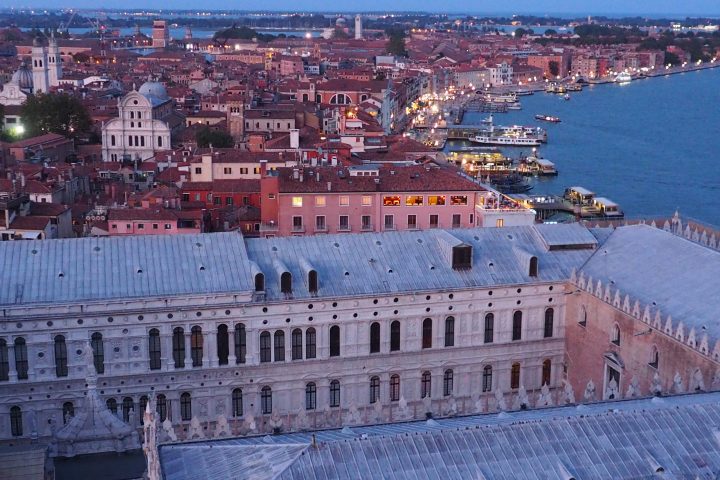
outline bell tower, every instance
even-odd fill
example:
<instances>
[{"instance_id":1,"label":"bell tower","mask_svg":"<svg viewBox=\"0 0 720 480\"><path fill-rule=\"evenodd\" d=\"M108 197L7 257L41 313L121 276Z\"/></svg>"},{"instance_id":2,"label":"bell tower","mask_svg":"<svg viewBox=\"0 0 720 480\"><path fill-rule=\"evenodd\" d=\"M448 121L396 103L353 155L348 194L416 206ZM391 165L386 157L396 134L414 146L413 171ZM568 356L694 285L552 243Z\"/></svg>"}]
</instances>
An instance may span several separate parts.
<instances>
[{"instance_id":1,"label":"bell tower","mask_svg":"<svg viewBox=\"0 0 720 480\"><path fill-rule=\"evenodd\" d=\"M40 92L47 93L49 90L50 85L48 63L48 57L47 50L40 39L36 37L33 41L32 53L33 91L36 94Z\"/></svg>"}]
</instances>

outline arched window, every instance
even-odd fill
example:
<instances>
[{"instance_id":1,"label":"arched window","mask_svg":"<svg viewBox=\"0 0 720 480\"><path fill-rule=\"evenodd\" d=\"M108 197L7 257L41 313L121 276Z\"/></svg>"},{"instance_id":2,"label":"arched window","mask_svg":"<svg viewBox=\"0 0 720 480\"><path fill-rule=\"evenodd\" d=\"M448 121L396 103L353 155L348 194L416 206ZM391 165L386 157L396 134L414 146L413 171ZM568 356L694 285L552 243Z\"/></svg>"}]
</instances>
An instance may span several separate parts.
<instances>
[{"instance_id":1,"label":"arched window","mask_svg":"<svg viewBox=\"0 0 720 480\"><path fill-rule=\"evenodd\" d=\"M400 395L400 375L395 374L390 377L390 401L399 401Z\"/></svg>"},{"instance_id":2,"label":"arched window","mask_svg":"<svg viewBox=\"0 0 720 480\"><path fill-rule=\"evenodd\" d=\"M274 333L274 362L281 362L285 361L285 349L284 332L281 330L279 330Z\"/></svg>"},{"instance_id":3,"label":"arched window","mask_svg":"<svg viewBox=\"0 0 720 480\"><path fill-rule=\"evenodd\" d=\"M63 419L64 424L67 424L74 415L74 405L73 403L68 401L68 402L63 403L62 409Z\"/></svg>"},{"instance_id":4,"label":"arched window","mask_svg":"<svg viewBox=\"0 0 720 480\"><path fill-rule=\"evenodd\" d=\"M537 277L538 273L538 258L534 256L530 258L529 272L529 276L532 277Z\"/></svg>"},{"instance_id":5,"label":"arched window","mask_svg":"<svg viewBox=\"0 0 720 480\"><path fill-rule=\"evenodd\" d=\"M493 343L494 337L494 313L487 313L485 317L484 326L484 343Z\"/></svg>"},{"instance_id":6,"label":"arched window","mask_svg":"<svg viewBox=\"0 0 720 480\"><path fill-rule=\"evenodd\" d=\"M159 417L161 422L167 418L167 400L165 394L159 394L156 399L156 411Z\"/></svg>"},{"instance_id":7,"label":"arched window","mask_svg":"<svg viewBox=\"0 0 720 480\"><path fill-rule=\"evenodd\" d=\"M445 347L450 347L454 346L454 329L455 321L454 317L450 316L445 319Z\"/></svg>"},{"instance_id":8,"label":"arched window","mask_svg":"<svg viewBox=\"0 0 720 480\"><path fill-rule=\"evenodd\" d=\"M316 358L316 332L315 328L311 327L306 330L305 339L306 337L305 354L305 359L312 359Z\"/></svg>"},{"instance_id":9,"label":"arched window","mask_svg":"<svg viewBox=\"0 0 720 480\"><path fill-rule=\"evenodd\" d=\"M130 420L130 413L134 408L134 403L132 397L125 397L122 402L122 412L123 420L128 424Z\"/></svg>"},{"instance_id":10,"label":"arched window","mask_svg":"<svg viewBox=\"0 0 720 480\"><path fill-rule=\"evenodd\" d=\"M94 332L91 337L91 347L93 351L93 359L95 368L98 374L104 373L104 350L102 334L98 332Z\"/></svg>"},{"instance_id":11,"label":"arched window","mask_svg":"<svg viewBox=\"0 0 720 480\"><path fill-rule=\"evenodd\" d=\"M390 351L400 351L400 341L401 337L400 330L400 322L396 320L391 323L390 330Z\"/></svg>"},{"instance_id":12,"label":"arched window","mask_svg":"<svg viewBox=\"0 0 720 480\"><path fill-rule=\"evenodd\" d=\"M587 311L585 305L581 306L579 323L582 327L586 327L587 323Z\"/></svg>"},{"instance_id":13,"label":"arched window","mask_svg":"<svg viewBox=\"0 0 720 480\"><path fill-rule=\"evenodd\" d=\"M184 368L185 364L185 344L184 329L181 327L176 327L173 331L172 343L173 347L174 368Z\"/></svg>"},{"instance_id":14,"label":"arched window","mask_svg":"<svg viewBox=\"0 0 720 480\"><path fill-rule=\"evenodd\" d=\"M620 330L619 326L616 324L612 327L611 334L611 343L612 343L618 346L620 345Z\"/></svg>"},{"instance_id":15,"label":"arched window","mask_svg":"<svg viewBox=\"0 0 720 480\"><path fill-rule=\"evenodd\" d=\"M318 278L318 273L314 270L310 270L308 273L308 289L311 294L317 294L319 289Z\"/></svg>"},{"instance_id":16,"label":"arched window","mask_svg":"<svg viewBox=\"0 0 720 480\"><path fill-rule=\"evenodd\" d=\"M228 328L226 324L222 324L218 326L217 337L217 345L218 365L227 365L229 360L229 339Z\"/></svg>"},{"instance_id":17,"label":"arched window","mask_svg":"<svg viewBox=\"0 0 720 480\"><path fill-rule=\"evenodd\" d=\"M18 379L28 379L28 370L29 368L28 363L27 348L25 339L21 337L17 337L14 342L14 347L15 365L18 377Z\"/></svg>"},{"instance_id":18,"label":"arched window","mask_svg":"<svg viewBox=\"0 0 720 480\"><path fill-rule=\"evenodd\" d=\"M149 332L149 352L150 370L157 370L161 368L161 352L160 335L158 329L153 328Z\"/></svg>"},{"instance_id":19,"label":"arched window","mask_svg":"<svg viewBox=\"0 0 720 480\"><path fill-rule=\"evenodd\" d=\"M23 431L22 412L20 406L12 406L10 409L10 414L11 434L16 437L23 435Z\"/></svg>"},{"instance_id":20,"label":"arched window","mask_svg":"<svg viewBox=\"0 0 720 480\"><path fill-rule=\"evenodd\" d=\"M658 369L659 365L659 353L657 347L653 345L649 364L652 368Z\"/></svg>"},{"instance_id":21,"label":"arched window","mask_svg":"<svg viewBox=\"0 0 720 480\"><path fill-rule=\"evenodd\" d=\"M330 382L329 393L329 407L340 407L340 382L337 380L333 380Z\"/></svg>"},{"instance_id":22,"label":"arched window","mask_svg":"<svg viewBox=\"0 0 720 480\"><path fill-rule=\"evenodd\" d=\"M57 335L54 339L54 350L56 373L56 377L64 377L68 375L68 365L67 350L65 341L65 337L61 335Z\"/></svg>"},{"instance_id":23,"label":"arched window","mask_svg":"<svg viewBox=\"0 0 720 480\"><path fill-rule=\"evenodd\" d=\"M550 386L551 382L551 370L552 368L550 359L545 359L542 364L542 374L541 385L546 385Z\"/></svg>"},{"instance_id":24,"label":"arched window","mask_svg":"<svg viewBox=\"0 0 720 480\"><path fill-rule=\"evenodd\" d=\"M184 421L188 421L192 419L192 411L191 396L189 392L185 392L181 394L180 400L180 404L181 418Z\"/></svg>"},{"instance_id":25,"label":"arched window","mask_svg":"<svg viewBox=\"0 0 720 480\"><path fill-rule=\"evenodd\" d=\"M380 380L378 376L373 376L370 380L370 403L373 404L380 399Z\"/></svg>"},{"instance_id":26,"label":"arched window","mask_svg":"<svg viewBox=\"0 0 720 480\"><path fill-rule=\"evenodd\" d=\"M116 415L118 410L118 406L117 402L114 398L110 398L106 401L106 405L108 409L109 410L114 414Z\"/></svg>"},{"instance_id":27,"label":"arched window","mask_svg":"<svg viewBox=\"0 0 720 480\"><path fill-rule=\"evenodd\" d=\"M510 386L513 390L519 388L520 382L520 368L521 368L519 363L513 363L511 367L511 371Z\"/></svg>"},{"instance_id":28,"label":"arched window","mask_svg":"<svg viewBox=\"0 0 720 480\"><path fill-rule=\"evenodd\" d=\"M244 324L238 324L235 326L234 343L236 362L238 364L244 364L246 361L246 353L247 349L246 344L246 333Z\"/></svg>"},{"instance_id":29,"label":"arched window","mask_svg":"<svg viewBox=\"0 0 720 480\"><path fill-rule=\"evenodd\" d=\"M488 392L492 391L492 366L487 365L483 368L482 387L482 392Z\"/></svg>"},{"instance_id":30,"label":"arched window","mask_svg":"<svg viewBox=\"0 0 720 480\"><path fill-rule=\"evenodd\" d=\"M431 373L428 371L424 371L421 376L421 398L430 397L431 395Z\"/></svg>"},{"instance_id":31,"label":"arched window","mask_svg":"<svg viewBox=\"0 0 720 480\"><path fill-rule=\"evenodd\" d=\"M521 340L522 332L522 311L517 311L513 313L512 336L513 341Z\"/></svg>"},{"instance_id":32,"label":"arched window","mask_svg":"<svg viewBox=\"0 0 720 480\"><path fill-rule=\"evenodd\" d=\"M111 146L115 146L116 144L116 139L115 135L111 135Z\"/></svg>"},{"instance_id":33,"label":"arched window","mask_svg":"<svg viewBox=\"0 0 720 480\"><path fill-rule=\"evenodd\" d=\"M549 308L545 310L544 331L544 338L549 338L553 337L554 321L554 308Z\"/></svg>"},{"instance_id":34,"label":"arched window","mask_svg":"<svg viewBox=\"0 0 720 480\"><path fill-rule=\"evenodd\" d=\"M148 397L144 395L140 397L139 402L139 415L140 423L142 426L144 419L143 421L145 411L147 407L149 401Z\"/></svg>"},{"instance_id":35,"label":"arched window","mask_svg":"<svg viewBox=\"0 0 720 480\"><path fill-rule=\"evenodd\" d=\"M271 335L268 331L263 331L260 335L260 362L262 363L271 362Z\"/></svg>"},{"instance_id":36,"label":"arched window","mask_svg":"<svg viewBox=\"0 0 720 480\"><path fill-rule=\"evenodd\" d=\"M263 386L261 392L261 410L262 414L272 414L272 392L271 387L267 386Z\"/></svg>"},{"instance_id":37,"label":"arched window","mask_svg":"<svg viewBox=\"0 0 720 480\"><path fill-rule=\"evenodd\" d=\"M265 290L265 278L263 273L258 272L257 274L256 272L254 279L255 287L255 291L258 292L264 292Z\"/></svg>"},{"instance_id":38,"label":"arched window","mask_svg":"<svg viewBox=\"0 0 720 480\"><path fill-rule=\"evenodd\" d=\"M202 328L196 325L191 328L191 349L192 367L198 367L202 366L203 358L203 339Z\"/></svg>"},{"instance_id":39,"label":"arched window","mask_svg":"<svg viewBox=\"0 0 720 480\"><path fill-rule=\"evenodd\" d=\"M373 322L370 327L370 353L380 353L380 324L377 322Z\"/></svg>"},{"instance_id":40,"label":"arched window","mask_svg":"<svg viewBox=\"0 0 720 480\"><path fill-rule=\"evenodd\" d=\"M432 347L432 319L428 318L424 318L422 326L422 348L424 349Z\"/></svg>"},{"instance_id":41,"label":"arched window","mask_svg":"<svg viewBox=\"0 0 720 480\"><path fill-rule=\"evenodd\" d=\"M444 371L443 382L443 395L448 396L452 395L453 391L454 375L452 369L448 369Z\"/></svg>"},{"instance_id":42,"label":"arched window","mask_svg":"<svg viewBox=\"0 0 720 480\"><path fill-rule=\"evenodd\" d=\"M292 293L292 276L290 272L283 272L281 276L281 292L287 295Z\"/></svg>"},{"instance_id":43,"label":"arched window","mask_svg":"<svg viewBox=\"0 0 720 480\"><path fill-rule=\"evenodd\" d=\"M238 388L234 388L232 392L232 407L233 417L239 417L243 416L243 398L242 389Z\"/></svg>"},{"instance_id":44,"label":"arched window","mask_svg":"<svg viewBox=\"0 0 720 480\"><path fill-rule=\"evenodd\" d=\"M158 147L162 147L163 145L163 141L161 136L158 136L157 139Z\"/></svg>"},{"instance_id":45,"label":"arched window","mask_svg":"<svg viewBox=\"0 0 720 480\"><path fill-rule=\"evenodd\" d=\"M292 360L301 360L303 357L303 350L302 346L303 340L302 329L297 328L292 331L291 336L291 350Z\"/></svg>"},{"instance_id":46,"label":"arched window","mask_svg":"<svg viewBox=\"0 0 720 480\"><path fill-rule=\"evenodd\" d=\"M340 93L341 94L336 94L332 96L329 103L335 105L345 105L353 103L351 99L348 95Z\"/></svg>"},{"instance_id":47,"label":"arched window","mask_svg":"<svg viewBox=\"0 0 720 480\"><path fill-rule=\"evenodd\" d=\"M5 339L0 339L0 381L5 381L9 380L9 359L7 343Z\"/></svg>"},{"instance_id":48,"label":"arched window","mask_svg":"<svg viewBox=\"0 0 720 480\"><path fill-rule=\"evenodd\" d=\"M317 405L317 390L315 382L310 382L306 384L306 410L315 410Z\"/></svg>"},{"instance_id":49,"label":"arched window","mask_svg":"<svg viewBox=\"0 0 720 480\"><path fill-rule=\"evenodd\" d=\"M329 333L329 348L330 352L329 353L330 357L340 356L340 326L335 325L330 328Z\"/></svg>"}]
</instances>

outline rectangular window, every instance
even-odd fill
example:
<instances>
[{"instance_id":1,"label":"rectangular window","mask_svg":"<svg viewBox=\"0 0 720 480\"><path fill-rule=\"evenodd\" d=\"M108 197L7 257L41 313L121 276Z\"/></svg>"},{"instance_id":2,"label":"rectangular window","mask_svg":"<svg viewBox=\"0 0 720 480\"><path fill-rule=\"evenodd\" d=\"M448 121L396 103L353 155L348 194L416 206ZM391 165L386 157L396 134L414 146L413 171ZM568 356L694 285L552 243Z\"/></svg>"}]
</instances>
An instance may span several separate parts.
<instances>
[{"instance_id":1,"label":"rectangular window","mask_svg":"<svg viewBox=\"0 0 720 480\"><path fill-rule=\"evenodd\" d=\"M226 197L225 201L226 205L233 205L233 198L231 197Z\"/></svg>"},{"instance_id":2,"label":"rectangular window","mask_svg":"<svg viewBox=\"0 0 720 480\"><path fill-rule=\"evenodd\" d=\"M453 214L452 219L452 228L459 228L461 225L461 215L459 214Z\"/></svg>"},{"instance_id":3,"label":"rectangular window","mask_svg":"<svg viewBox=\"0 0 720 480\"><path fill-rule=\"evenodd\" d=\"M361 218L361 224L362 230L371 230L372 228L371 217L368 215L363 215Z\"/></svg>"},{"instance_id":4,"label":"rectangular window","mask_svg":"<svg viewBox=\"0 0 720 480\"><path fill-rule=\"evenodd\" d=\"M315 217L315 227L316 231L324 231L327 229L326 224L326 218L324 215L320 215Z\"/></svg>"},{"instance_id":5,"label":"rectangular window","mask_svg":"<svg viewBox=\"0 0 720 480\"><path fill-rule=\"evenodd\" d=\"M303 217L301 216L293 216L293 231L302 231L303 229Z\"/></svg>"},{"instance_id":6,"label":"rectangular window","mask_svg":"<svg viewBox=\"0 0 720 480\"><path fill-rule=\"evenodd\" d=\"M248 174L248 168L240 168L240 174Z\"/></svg>"},{"instance_id":7,"label":"rectangular window","mask_svg":"<svg viewBox=\"0 0 720 480\"><path fill-rule=\"evenodd\" d=\"M367 195L363 195L362 198L362 206L371 206L372 204L372 196Z\"/></svg>"},{"instance_id":8,"label":"rectangular window","mask_svg":"<svg viewBox=\"0 0 720 480\"><path fill-rule=\"evenodd\" d=\"M164 227L166 230L170 230L172 229L172 225L170 224L165 224Z\"/></svg>"},{"instance_id":9,"label":"rectangular window","mask_svg":"<svg viewBox=\"0 0 720 480\"><path fill-rule=\"evenodd\" d=\"M202 168L198 167L196 167L195 170L195 174L202 174Z\"/></svg>"},{"instance_id":10,"label":"rectangular window","mask_svg":"<svg viewBox=\"0 0 720 480\"><path fill-rule=\"evenodd\" d=\"M416 215L408 215L407 218L407 228L410 229L416 229L417 227L417 219Z\"/></svg>"},{"instance_id":11,"label":"rectangular window","mask_svg":"<svg viewBox=\"0 0 720 480\"><path fill-rule=\"evenodd\" d=\"M401 204L401 197L399 196L384 196L383 199L383 205L386 206L400 206Z\"/></svg>"},{"instance_id":12,"label":"rectangular window","mask_svg":"<svg viewBox=\"0 0 720 480\"><path fill-rule=\"evenodd\" d=\"M501 218L496 220L496 227L503 227L504 225L504 219Z\"/></svg>"},{"instance_id":13,"label":"rectangular window","mask_svg":"<svg viewBox=\"0 0 720 480\"><path fill-rule=\"evenodd\" d=\"M224 174L228 175L232 173L232 168L230 167L224 167L223 172Z\"/></svg>"},{"instance_id":14,"label":"rectangular window","mask_svg":"<svg viewBox=\"0 0 720 480\"><path fill-rule=\"evenodd\" d=\"M434 206L438 206L445 205L446 201L446 197L443 195L437 195L433 196L429 196L428 199L428 205Z\"/></svg>"},{"instance_id":15,"label":"rectangular window","mask_svg":"<svg viewBox=\"0 0 720 480\"><path fill-rule=\"evenodd\" d=\"M152 224L152 226L153 230L157 230L158 228L158 224Z\"/></svg>"},{"instance_id":16,"label":"rectangular window","mask_svg":"<svg viewBox=\"0 0 720 480\"><path fill-rule=\"evenodd\" d=\"M385 230L393 230L394 228L394 216L392 215L385 215L384 218L384 226Z\"/></svg>"},{"instance_id":17,"label":"rectangular window","mask_svg":"<svg viewBox=\"0 0 720 480\"><path fill-rule=\"evenodd\" d=\"M438 228L439 226L439 216L435 214L431 215L430 216L430 228Z\"/></svg>"},{"instance_id":18,"label":"rectangular window","mask_svg":"<svg viewBox=\"0 0 720 480\"><path fill-rule=\"evenodd\" d=\"M320 207L325 207L326 205L326 197L324 196L316 196L315 199L315 206Z\"/></svg>"},{"instance_id":19,"label":"rectangular window","mask_svg":"<svg viewBox=\"0 0 720 480\"><path fill-rule=\"evenodd\" d=\"M467 205L467 196L463 195L460 195L456 196L451 196L450 199L450 204L453 205Z\"/></svg>"},{"instance_id":20,"label":"rectangular window","mask_svg":"<svg viewBox=\"0 0 720 480\"><path fill-rule=\"evenodd\" d=\"M266 363L271 361L271 337L269 333L263 332L260 337L260 363Z\"/></svg>"},{"instance_id":21,"label":"rectangular window","mask_svg":"<svg viewBox=\"0 0 720 480\"><path fill-rule=\"evenodd\" d=\"M303 198L301 197L292 197L292 206L295 207L302 207L303 205Z\"/></svg>"},{"instance_id":22,"label":"rectangular window","mask_svg":"<svg viewBox=\"0 0 720 480\"><path fill-rule=\"evenodd\" d=\"M196 193L195 196L195 201L201 201L201 195L200 193Z\"/></svg>"},{"instance_id":23,"label":"rectangular window","mask_svg":"<svg viewBox=\"0 0 720 480\"><path fill-rule=\"evenodd\" d=\"M350 197L346 195L344 195L339 197L339 205L342 206L349 206L350 202Z\"/></svg>"},{"instance_id":24,"label":"rectangular window","mask_svg":"<svg viewBox=\"0 0 720 480\"><path fill-rule=\"evenodd\" d=\"M406 198L405 202L406 206L422 206L423 204L424 199L422 195L407 195Z\"/></svg>"},{"instance_id":25,"label":"rectangular window","mask_svg":"<svg viewBox=\"0 0 720 480\"><path fill-rule=\"evenodd\" d=\"M138 225L138 229L144 229L144 225L143 223L139 223Z\"/></svg>"},{"instance_id":26,"label":"rectangular window","mask_svg":"<svg viewBox=\"0 0 720 480\"><path fill-rule=\"evenodd\" d=\"M469 225L473 226L474 224L474 214L472 213L470 214L469 215Z\"/></svg>"},{"instance_id":27,"label":"rectangular window","mask_svg":"<svg viewBox=\"0 0 720 480\"><path fill-rule=\"evenodd\" d=\"M221 197L219 196L215 196L213 199L213 204L216 205L220 205L221 203Z\"/></svg>"},{"instance_id":28,"label":"rectangular window","mask_svg":"<svg viewBox=\"0 0 720 480\"><path fill-rule=\"evenodd\" d=\"M349 220L349 216L345 215L341 215L339 218L339 225L338 230L347 231L351 230L350 229Z\"/></svg>"}]
</instances>

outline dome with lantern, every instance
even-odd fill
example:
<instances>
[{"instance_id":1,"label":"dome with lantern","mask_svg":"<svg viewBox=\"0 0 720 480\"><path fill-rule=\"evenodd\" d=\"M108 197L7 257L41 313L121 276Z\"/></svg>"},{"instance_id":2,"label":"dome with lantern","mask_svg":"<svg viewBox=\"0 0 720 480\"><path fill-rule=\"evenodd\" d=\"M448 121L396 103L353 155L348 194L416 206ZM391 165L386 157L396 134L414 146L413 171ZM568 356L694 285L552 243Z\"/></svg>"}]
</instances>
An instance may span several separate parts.
<instances>
[{"instance_id":1,"label":"dome with lantern","mask_svg":"<svg viewBox=\"0 0 720 480\"><path fill-rule=\"evenodd\" d=\"M167 101L169 97L165 87L159 82L149 81L142 84L138 91L142 95L149 99L153 104L158 104Z\"/></svg>"},{"instance_id":2,"label":"dome with lantern","mask_svg":"<svg viewBox=\"0 0 720 480\"><path fill-rule=\"evenodd\" d=\"M32 92L33 88L33 76L31 71L28 67L24 61L18 69L12 76L11 82L17 85L20 90L27 92Z\"/></svg>"}]
</instances>

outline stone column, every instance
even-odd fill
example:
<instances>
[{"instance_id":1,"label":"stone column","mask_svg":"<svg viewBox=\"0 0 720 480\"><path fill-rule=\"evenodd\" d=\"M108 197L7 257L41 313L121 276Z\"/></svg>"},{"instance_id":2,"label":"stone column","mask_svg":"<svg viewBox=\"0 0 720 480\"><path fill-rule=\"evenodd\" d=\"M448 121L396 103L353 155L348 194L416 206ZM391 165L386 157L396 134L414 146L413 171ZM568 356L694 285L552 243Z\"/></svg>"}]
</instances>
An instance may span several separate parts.
<instances>
[{"instance_id":1,"label":"stone column","mask_svg":"<svg viewBox=\"0 0 720 480\"><path fill-rule=\"evenodd\" d=\"M259 332L254 330L248 329L246 327L246 365L259 365Z\"/></svg>"},{"instance_id":2,"label":"stone column","mask_svg":"<svg viewBox=\"0 0 720 480\"><path fill-rule=\"evenodd\" d=\"M185 346L185 368L191 368L192 366L191 346L192 344L191 337L191 333L186 330L185 337L186 337Z\"/></svg>"},{"instance_id":3,"label":"stone column","mask_svg":"<svg viewBox=\"0 0 720 480\"><path fill-rule=\"evenodd\" d=\"M173 343L173 334L171 328L169 335L163 335L161 340L161 344L162 352L161 358L165 358L165 362L162 363L166 366L165 370L173 370L174 366Z\"/></svg>"},{"instance_id":4,"label":"stone column","mask_svg":"<svg viewBox=\"0 0 720 480\"><path fill-rule=\"evenodd\" d=\"M17 370L16 366L15 357L14 343L8 343L7 348L8 359L9 365L9 382L13 382L18 380Z\"/></svg>"},{"instance_id":5,"label":"stone column","mask_svg":"<svg viewBox=\"0 0 720 480\"><path fill-rule=\"evenodd\" d=\"M228 323L228 366L236 365L237 361L237 358L235 354L235 332L233 323Z\"/></svg>"},{"instance_id":6,"label":"stone column","mask_svg":"<svg viewBox=\"0 0 720 480\"><path fill-rule=\"evenodd\" d=\"M203 331L203 348L202 367L206 368L210 366L217 366L216 343L216 333L212 331Z\"/></svg>"}]
</instances>

